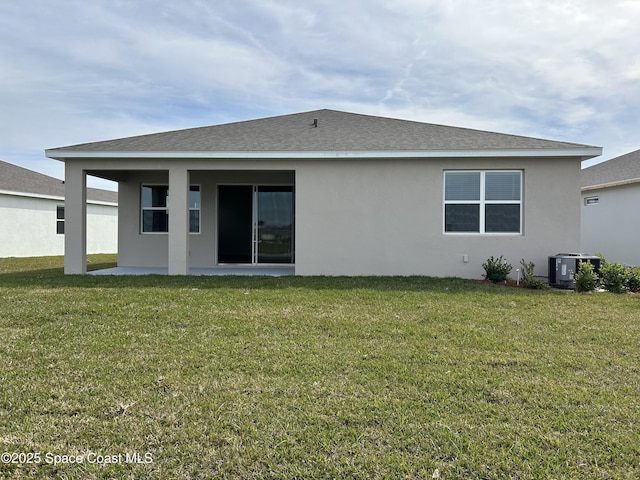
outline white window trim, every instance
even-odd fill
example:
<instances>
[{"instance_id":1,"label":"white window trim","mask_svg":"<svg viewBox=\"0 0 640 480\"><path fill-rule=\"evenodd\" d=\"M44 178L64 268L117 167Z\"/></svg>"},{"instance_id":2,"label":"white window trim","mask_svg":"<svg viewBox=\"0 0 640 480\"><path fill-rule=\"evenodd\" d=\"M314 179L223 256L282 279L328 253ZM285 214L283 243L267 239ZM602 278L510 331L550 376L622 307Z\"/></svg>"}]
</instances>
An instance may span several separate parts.
<instances>
[{"instance_id":1,"label":"white window trim","mask_svg":"<svg viewBox=\"0 0 640 480\"><path fill-rule=\"evenodd\" d=\"M513 170L445 170L443 173L443 179L442 183L443 187L442 197L443 201L442 208L442 231L444 235L465 236L476 236L480 235L487 236L523 236L523 195L524 171L515 169ZM519 215L520 223L518 232L485 232L485 206L492 204L519 204L520 208ZM520 173L520 200L485 200L485 179L486 173L495 173ZM480 200L446 200L446 174L451 172L470 173L480 173ZM478 232L452 232L446 231L446 205L451 205L454 204L479 205L480 224Z\"/></svg>"},{"instance_id":2,"label":"white window trim","mask_svg":"<svg viewBox=\"0 0 640 480\"><path fill-rule=\"evenodd\" d=\"M141 235L167 235L169 232L164 232L144 231L144 211L165 211L168 215L168 199L167 204L165 207L143 207L142 202L143 189L146 187L155 187L157 186L164 187L168 185L165 183L141 183L139 189L140 221L140 231L139 229Z\"/></svg>"},{"instance_id":3,"label":"white window trim","mask_svg":"<svg viewBox=\"0 0 640 480\"><path fill-rule=\"evenodd\" d=\"M164 211L169 212L168 201L169 192L167 183L140 183L139 198L140 225L139 230L141 235L168 235L168 232L148 232L144 231L144 226L143 213L145 210L152 211ZM153 186L167 187L167 207L142 207L142 189L145 187L155 187ZM198 187L201 195L199 208L191 208L189 203L189 211L196 210L200 211L199 222L199 228L198 232L187 232L191 235L201 235L202 211L202 189L201 184L190 184L189 187L196 186ZM190 228L189 222L186 228Z\"/></svg>"},{"instance_id":4,"label":"white window trim","mask_svg":"<svg viewBox=\"0 0 640 480\"><path fill-rule=\"evenodd\" d=\"M191 187L198 187L198 191L200 195L200 202L197 207L191 207L191 204L189 200L189 229L190 231L190 217L191 211L199 211L198 222L198 232L193 232L189 231L190 235L200 235L202 230L201 226L202 220L202 189L201 184L190 184L189 188L189 192L191 192Z\"/></svg>"}]
</instances>

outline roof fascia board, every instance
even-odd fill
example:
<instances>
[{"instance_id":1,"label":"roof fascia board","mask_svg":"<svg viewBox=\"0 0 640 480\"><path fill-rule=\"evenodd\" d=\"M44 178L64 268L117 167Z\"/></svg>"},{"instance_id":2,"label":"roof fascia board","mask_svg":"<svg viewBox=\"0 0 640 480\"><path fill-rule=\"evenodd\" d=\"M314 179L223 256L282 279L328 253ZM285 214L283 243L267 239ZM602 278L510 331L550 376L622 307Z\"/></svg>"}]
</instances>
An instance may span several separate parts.
<instances>
[{"instance_id":1,"label":"roof fascia board","mask_svg":"<svg viewBox=\"0 0 640 480\"><path fill-rule=\"evenodd\" d=\"M116 207L118 206L118 203L105 201L87 199L87 204Z\"/></svg>"},{"instance_id":2,"label":"roof fascia board","mask_svg":"<svg viewBox=\"0 0 640 480\"><path fill-rule=\"evenodd\" d=\"M37 199L52 200L62 202L66 199L62 196L57 196L25 192L21 192L4 190L0 190L0 195L8 195L12 196L33 198ZM118 206L118 203L98 200L87 199L87 203L96 205L113 206Z\"/></svg>"},{"instance_id":3,"label":"roof fascia board","mask_svg":"<svg viewBox=\"0 0 640 480\"><path fill-rule=\"evenodd\" d=\"M581 190L584 191L596 190L600 189L627 185L631 184L640 183L640 177L635 179L631 179L620 181L606 183L597 185L593 185L582 187Z\"/></svg>"},{"instance_id":4,"label":"roof fascia board","mask_svg":"<svg viewBox=\"0 0 640 480\"><path fill-rule=\"evenodd\" d=\"M4 190L0 190L0 194L7 195L17 196L22 197L26 197L42 199L61 201L65 201L63 196L59 196L42 194L26 192L12 191Z\"/></svg>"},{"instance_id":5,"label":"roof fascia board","mask_svg":"<svg viewBox=\"0 0 640 480\"><path fill-rule=\"evenodd\" d=\"M585 159L593 158L602 154L602 147L576 147L578 148L555 149L472 150L399 151L260 151L163 151L159 152L149 151L128 152L124 151L85 151L45 150L46 157L64 161L68 159L92 159L115 158L140 159L168 159L172 158L189 159L311 159L372 158L460 158L531 157L581 157Z\"/></svg>"}]
</instances>

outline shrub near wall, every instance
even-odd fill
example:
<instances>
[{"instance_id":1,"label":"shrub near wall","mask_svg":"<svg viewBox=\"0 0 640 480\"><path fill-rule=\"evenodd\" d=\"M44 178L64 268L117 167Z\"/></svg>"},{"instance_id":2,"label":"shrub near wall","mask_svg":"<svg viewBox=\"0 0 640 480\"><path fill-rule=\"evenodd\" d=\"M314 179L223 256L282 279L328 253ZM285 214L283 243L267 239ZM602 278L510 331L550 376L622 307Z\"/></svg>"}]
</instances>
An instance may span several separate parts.
<instances>
[{"instance_id":1,"label":"shrub near wall","mask_svg":"<svg viewBox=\"0 0 640 480\"><path fill-rule=\"evenodd\" d=\"M614 293L624 293L628 291L636 292L640 292L640 267L633 268L620 263L612 263L608 262L603 258L600 270L600 276L603 287L608 291Z\"/></svg>"},{"instance_id":2,"label":"shrub near wall","mask_svg":"<svg viewBox=\"0 0 640 480\"><path fill-rule=\"evenodd\" d=\"M522 282L521 283L523 287L531 289L549 289L550 287L547 282L543 281L544 280L534 278L535 263L531 262L527 262L523 259L521 259Z\"/></svg>"},{"instance_id":3,"label":"shrub near wall","mask_svg":"<svg viewBox=\"0 0 640 480\"><path fill-rule=\"evenodd\" d=\"M628 287L630 291L635 292L640 292L640 267L636 267L632 269L631 268L628 280Z\"/></svg>"},{"instance_id":4,"label":"shrub near wall","mask_svg":"<svg viewBox=\"0 0 640 480\"><path fill-rule=\"evenodd\" d=\"M574 289L578 292L592 292L599 286L599 278L597 274L594 270L594 265L590 262L580 262L580 267L577 273L574 274L575 285Z\"/></svg>"},{"instance_id":5,"label":"shrub near wall","mask_svg":"<svg viewBox=\"0 0 640 480\"><path fill-rule=\"evenodd\" d=\"M606 262L604 266L601 267L600 272L603 286L607 291L615 293L623 293L628 290L629 268L620 263L612 263Z\"/></svg>"},{"instance_id":6,"label":"shrub near wall","mask_svg":"<svg viewBox=\"0 0 640 480\"><path fill-rule=\"evenodd\" d=\"M484 278L495 283L503 282L507 280L508 276L512 269L512 265L507 262L502 255L495 259L492 255L482 266L485 271Z\"/></svg>"}]
</instances>

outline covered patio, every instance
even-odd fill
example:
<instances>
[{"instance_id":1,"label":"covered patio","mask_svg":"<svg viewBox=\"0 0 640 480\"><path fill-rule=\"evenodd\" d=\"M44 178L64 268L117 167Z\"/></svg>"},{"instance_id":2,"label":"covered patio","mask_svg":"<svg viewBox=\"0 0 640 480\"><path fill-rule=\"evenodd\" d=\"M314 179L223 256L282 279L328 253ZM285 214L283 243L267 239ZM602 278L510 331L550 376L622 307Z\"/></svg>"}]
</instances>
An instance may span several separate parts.
<instances>
[{"instance_id":1,"label":"covered patio","mask_svg":"<svg viewBox=\"0 0 640 480\"><path fill-rule=\"evenodd\" d=\"M66 179L66 197L65 273L100 275L294 275L294 232L295 172L279 163L275 168L238 170L235 163L204 161L183 162L175 167L157 160L141 159L133 166L122 166L118 171L115 159L103 159L109 166L104 169L82 169L83 160L67 159L65 163ZM88 174L118 182L118 267L103 271L86 272L86 181Z\"/></svg>"}]
</instances>

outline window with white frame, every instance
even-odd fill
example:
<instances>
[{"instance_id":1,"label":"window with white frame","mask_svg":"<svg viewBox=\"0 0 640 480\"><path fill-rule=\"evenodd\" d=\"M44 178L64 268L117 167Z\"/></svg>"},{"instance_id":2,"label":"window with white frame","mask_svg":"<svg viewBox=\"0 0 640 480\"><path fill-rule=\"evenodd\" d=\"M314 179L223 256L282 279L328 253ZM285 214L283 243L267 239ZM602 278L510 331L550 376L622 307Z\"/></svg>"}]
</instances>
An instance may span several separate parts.
<instances>
[{"instance_id":1,"label":"window with white frame","mask_svg":"<svg viewBox=\"0 0 640 480\"><path fill-rule=\"evenodd\" d=\"M200 221L201 199L200 185L191 185L189 193L189 232L193 234L200 234Z\"/></svg>"},{"instance_id":2,"label":"window with white frame","mask_svg":"<svg viewBox=\"0 0 640 480\"><path fill-rule=\"evenodd\" d=\"M141 194L141 229L142 233L168 233L168 203L169 189L167 185L142 185ZM191 185L189 191L189 233L200 234L201 193L199 185Z\"/></svg>"},{"instance_id":3,"label":"window with white frame","mask_svg":"<svg viewBox=\"0 0 640 480\"><path fill-rule=\"evenodd\" d=\"M522 230L522 171L445 171L444 176L444 233L510 234L520 234Z\"/></svg>"},{"instance_id":4,"label":"window with white frame","mask_svg":"<svg viewBox=\"0 0 640 480\"><path fill-rule=\"evenodd\" d=\"M599 196L592 196L584 198L584 205L587 206L599 204Z\"/></svg>"},{"instance_id":5,"label":"window with white frame","mask_svg":"<svg viewBox=\"0 0 640 480\"><path fill-rule=\"evenodd\" d=\"M168 185L142 185L141 198L141 229L142 233L164 233L168 232Z\"/></svg>"}]
</instances>

